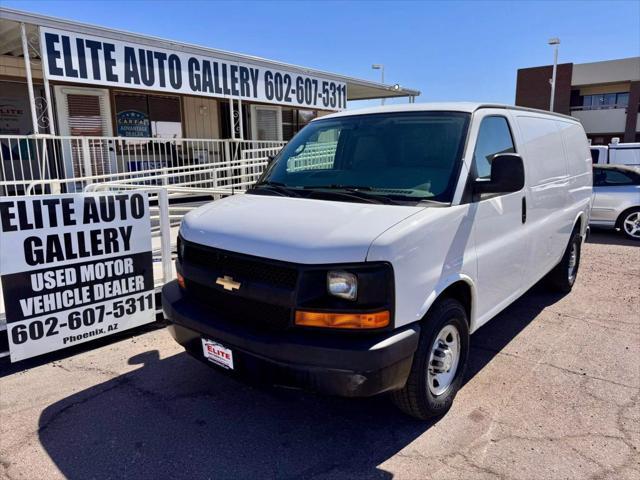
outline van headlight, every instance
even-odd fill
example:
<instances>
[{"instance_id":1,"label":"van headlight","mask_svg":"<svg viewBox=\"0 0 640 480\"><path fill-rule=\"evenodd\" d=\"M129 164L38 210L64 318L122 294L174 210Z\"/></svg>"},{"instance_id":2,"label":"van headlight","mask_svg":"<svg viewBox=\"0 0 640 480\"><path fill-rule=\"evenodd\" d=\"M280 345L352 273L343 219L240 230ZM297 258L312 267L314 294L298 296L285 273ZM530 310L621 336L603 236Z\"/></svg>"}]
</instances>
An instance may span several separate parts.
<instances>
[{"instance_id":1,"label":"van headlight","mask_svg":"<svg viewBox=\"0 0 640 480\"><path fill-rule=\"evenodd\" d=\"M327 274L327 287L328 293L334 296L350 300L357 300L358 280L355 274L343 271L329 271Z\"/></svg>"}]
</instances>

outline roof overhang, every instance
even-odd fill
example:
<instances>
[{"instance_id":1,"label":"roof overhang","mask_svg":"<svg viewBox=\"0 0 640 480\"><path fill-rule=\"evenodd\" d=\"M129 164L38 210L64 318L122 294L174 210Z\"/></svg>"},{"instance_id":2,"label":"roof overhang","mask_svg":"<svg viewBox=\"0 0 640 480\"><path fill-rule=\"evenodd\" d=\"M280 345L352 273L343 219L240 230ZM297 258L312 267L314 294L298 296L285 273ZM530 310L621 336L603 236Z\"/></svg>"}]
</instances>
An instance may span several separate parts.
<instances>
[{"instance_id":1,"label":"roof overhang","mask_svg":"<svg viewBox=\"0 0 640 480\"><path fill-rule=\"evenodd\" d=\"M39 39L37 27L42 26L140 44L203 56L212 56L232 62L242 62L264 67L284 70L347 83L347 100L362 100L399 97L413 97L421 95L419 90L404 88L397 85L387 85L328 72L253 56L168 40L162 38L137 34L28 12L5 8L0 8L0 55L22 55L20 31L19 23L25 23L30 44L39 51ZM30 52L31 56L37 58L36 52Z\"/></svg>"}]
</instances>

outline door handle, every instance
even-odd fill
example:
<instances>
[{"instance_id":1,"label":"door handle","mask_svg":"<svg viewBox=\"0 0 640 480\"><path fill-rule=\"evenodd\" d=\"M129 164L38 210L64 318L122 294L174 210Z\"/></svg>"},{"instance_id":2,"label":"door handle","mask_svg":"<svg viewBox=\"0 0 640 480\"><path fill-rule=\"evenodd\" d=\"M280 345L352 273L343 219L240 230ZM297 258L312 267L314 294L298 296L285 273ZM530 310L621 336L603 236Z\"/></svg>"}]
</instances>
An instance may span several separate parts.
<instances>
[{"instance_id":1,"label":"door handle","mask_svg":"<svg viewBox=\"0 0 640 480\"><path fill-rule=\"evenodd\" d=\"M521 219L523 224L526 223L527 217L527 212L526 197L523 197L522 200L522 208Z\"/></svg>"}]
</instances>

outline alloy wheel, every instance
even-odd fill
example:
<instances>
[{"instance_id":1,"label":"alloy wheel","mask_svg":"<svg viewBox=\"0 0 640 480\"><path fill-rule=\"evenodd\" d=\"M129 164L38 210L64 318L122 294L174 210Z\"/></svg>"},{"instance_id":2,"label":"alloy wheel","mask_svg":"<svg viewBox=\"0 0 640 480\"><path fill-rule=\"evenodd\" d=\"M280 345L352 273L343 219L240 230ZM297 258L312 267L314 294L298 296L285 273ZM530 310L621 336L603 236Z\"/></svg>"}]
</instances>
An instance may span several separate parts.
<instances>
[{"instance_id":1,"label":"alloy wheel","mask_svg":"<svg viewBox=\"0 0 640 480\"><path fill-rule=\"evenodd\" d=\"M623 221L623 228L626 234L631 237L640 239L640 211L636 211L629 214Z\"/></svg>"}]
</instances>

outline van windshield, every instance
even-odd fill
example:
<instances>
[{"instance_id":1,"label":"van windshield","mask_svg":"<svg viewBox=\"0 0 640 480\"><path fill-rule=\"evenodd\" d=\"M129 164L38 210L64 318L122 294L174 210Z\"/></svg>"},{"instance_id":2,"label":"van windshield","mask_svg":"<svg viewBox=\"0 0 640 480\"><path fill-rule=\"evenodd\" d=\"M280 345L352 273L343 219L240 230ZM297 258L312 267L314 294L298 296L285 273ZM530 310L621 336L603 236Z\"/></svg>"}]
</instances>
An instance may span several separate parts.
<instances>
[{"instance_id":1,"label":"van windshield","mask_svg":"<svg viewBox=\"0 0 640 480\"><path fill-rule=\"evenodd\" d=\"M310 190L332 198L356 201L383 199L414 202L425 200L451 202L459 170L470 114L458 112L401 112L353 116L314 121L304 128L286 145L255 186L256 190L264 189L294 196L307 196Z\"/></svg>"}]
</instances>

